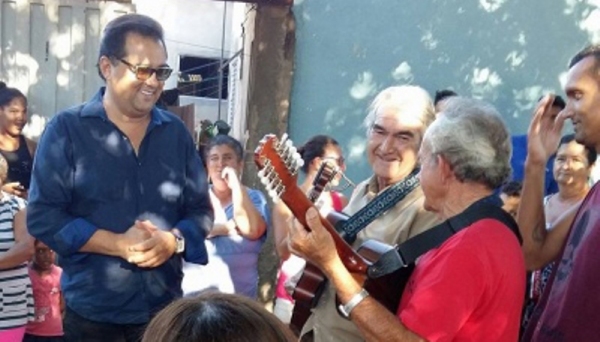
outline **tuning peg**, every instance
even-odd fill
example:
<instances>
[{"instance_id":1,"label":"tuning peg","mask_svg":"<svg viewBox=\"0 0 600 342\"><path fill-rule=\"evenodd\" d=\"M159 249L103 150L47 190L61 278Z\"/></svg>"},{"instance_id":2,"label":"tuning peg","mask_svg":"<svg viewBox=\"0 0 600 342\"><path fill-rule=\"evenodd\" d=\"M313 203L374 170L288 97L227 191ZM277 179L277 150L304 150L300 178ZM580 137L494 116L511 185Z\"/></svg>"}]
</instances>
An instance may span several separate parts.
<instances>
[{"instance_id":1,"label":"tuning peg","mask_svg":"<svg viewBox=\"0 0 600 342\"><path fill-rule=\"evenodd\" d=\"M267 185L269 184L269 180L265 177L261 177L259 178L262 184L266 186Z\"/></svg>"},{"instance_id":2,"label":"tuning peg","mask_svg":"<svg viewBox=\"0 0 600 342\"><path fill-rule=\"evenodd\" d=\"M296 153L295 155L296 165L298 165L299 168L303 166L304 165L304 161L300 155L301 154Z\"/></svg>"},{"instance_id":3,"label":"tuning peg","mask_svg":"<svg viewBox=\"0 0 600 342\"><path fill-rule=\"evenodd\" d=\"M295 146L291 145L288 150L289 155L300 155L297 152L297 150Z\"/></svg>"},{"instance_id":4,"label":"tuning peg","mask_svg":"<svg viewBox=\"0 0 600 342\"><path fill-rule=\"evenodd\" d=\"M288 137L287 133L284 133L281 138L281 139L278 140L277 145L276 147L279 152L280 150L280 152L286 148L287 144Z\"/></svg>"},{"instance_id":5,"label":"tuning peg","mask_svg":"<svg viewBox=\"0 0 600 342\"><path fill-rule=\"evenodd\" d=\"M285 186L282 185L284 184L279 183L275 188L275 192L277 193L277 197L279 197L280 198L282 193L285 191Z\"/></svg>"}]
</instances>

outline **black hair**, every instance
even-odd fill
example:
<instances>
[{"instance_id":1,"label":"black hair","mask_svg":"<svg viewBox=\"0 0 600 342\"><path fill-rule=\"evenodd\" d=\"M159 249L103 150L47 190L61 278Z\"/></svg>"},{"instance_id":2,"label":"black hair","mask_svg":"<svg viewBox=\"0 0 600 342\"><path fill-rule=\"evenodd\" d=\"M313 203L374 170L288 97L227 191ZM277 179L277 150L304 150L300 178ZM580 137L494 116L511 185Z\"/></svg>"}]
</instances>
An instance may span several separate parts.
<instances>
[{"instance_id":1,"label":"black hair","mask_svg":"<svg viewBox=\"0 0 600 342\"><path fill-rule=\"evenodd\" d=\"M588 161L588 165L590 165L594 164L597 159L597 153L594 148L592 148L588 146L584 146L585 148L586 157ZM560 141L559 146L570 143L571 142L576 140L574 134L570 134L563 136Z\"/></svg>"},{"instance_id":2,"label":"black hair","mask_svg":"<svg viewBox=\"0 0 600 342\"><path fill-rule=\"evenodd\" d=\"M595 60L596 68L598 68L598 66L600 59L600 44L592 44L594 45L589 45L584 48L578 52L575 56L572 57L569 63L569 68L571 68L585 58L591 56L593 56Z\"/></svg>"},{"instance_id":3,"label":"black hair","mask_svg":"<svg viewBox=\"0 0 600 342\"><path fill-rule=\"evenodd\" d=\"M8 105L15 99L19 98L23 100L25 107L27 107L27 99L23 93L19 90L15 88L8 87L4 82L0 81L0 107L4 107Z\"/></svg>"},{"instance_id":4,"label":"black hair","mask_svg":"<svg viewBox=\"0 0 600 342\"><path fill-rule=\"evenodd\" d=\"M109 58L114 62L115 59L123 59L126 55L125 47L127 36L132 33L148 38L154 39L162 44L166 51L166 45L164 41L164 34L162 26L155 20L147 16L138 14L127 14L119 17L108 23L104 30L100 45L98 60L98 72L101 78L105 80L100 69L99 64L100 59L104 56Z\"/></svg>"},{"instance_id":5,"label":"black hair","mask_svg":"<svg viewBox=\"0 0 600 342\"><path fill-rule=\"evenodd\" d=\"M232 150L233 149L239 162L243 159L244 155L244 149L241 143L236 139L228 135L221 134L217 134L215 137L211 138L204 148L205 156L208 160L208 155L213 147L223 145L229 146Z\"/></svg>"},{"instance_id":6,"label":"black hair","mask_svg":"<svg viewBox=\"0 0 600 342\"><path fill-rule=\"evenodd\" d=\"M501 193L503 193L510 197L519 197L521 194L522 187L522 183L518 181L513 181L508 182L503 185L501 189Z\"/></svg>"},{"instance_id":7,"label":"black hair","mask_svg":"<svg viewBox=\"0 0 600 342\"><path fill-rule=\"evenodd\" d=\"M231 126L226 122L222 120L216 120L213 125L215 130L217 131L216 135L228 135L231 129Z\"/></svg>"},{"instance_id":8,"label":"black hair","mask_svg":"<svg viewBox=\"0 0 600 342\"><path fill-rule=\"evenodd\" d=\"M559 95L554 95L554 100L552 104L552 107L557 107L561 109L561 110L565 108L566 107L566 103L564 99ZM542 97L538 98L538 102L540 102L544 97L545 96L540 96Z\"/></svg>"},{"instance_id":9,"label":"black hair","mask_svg":"<svg viewBox=\"0 0 600 342\"><path fill-rule=\"evenodd\" d=\"M442 89L444 90L439 90L435 92L434 101L434 106L438 104L438 102L439 102L449 97L455 96L459 96L458 95L455 91L448 89Z\"/></svg>"},{"instance_id":10,"label":"black hair","mask_svg":"<svg viewBox=\"0 0 600 342\"><path fill-rule=\"evenodd\" d=\"M297 340L289 328L275 316L252 299L238 295L210 292L206 292L196 297L178 299L168 305L153 318L147 327L142 338L142 342L198 342L209 341L253 342L257 341L270 342L288 342Z\"/></svg>"},{"instance_id":11,"label":"black hair","mask_svg":"<svg viewBox=\"0 0 600 342\"><path fill-rule=\"evenodd\" d=\"M298 152L303 159L304 163L301 169L305 174L308 173L309 168L310 164L314 159L319 157L323 157L325 152L325 148L329 145L339 146L339 143L334 139L326 135L316 135L311 138L302 146L298 148Z\"/></svg>"}]
</instances>

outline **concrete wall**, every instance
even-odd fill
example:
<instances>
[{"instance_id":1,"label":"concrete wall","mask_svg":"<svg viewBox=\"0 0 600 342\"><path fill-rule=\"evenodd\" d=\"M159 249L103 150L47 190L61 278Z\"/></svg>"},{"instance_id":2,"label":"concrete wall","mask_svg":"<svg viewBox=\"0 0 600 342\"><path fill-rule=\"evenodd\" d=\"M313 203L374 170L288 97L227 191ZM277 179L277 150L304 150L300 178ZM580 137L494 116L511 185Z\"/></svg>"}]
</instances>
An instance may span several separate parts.
<instances>
[{"instance_id":1,"label":"concrete wall","mask_svg":"<svg viewBox=\"0 0 600 342\"><path fill-rule=\"evenodd\" d=\"M298 145L318 132L330 134L340 141L348 157L348 173L353 180L357 181L369 176L370 170L364 157L365 129L361 125L369 102L377 92L391 85L414 84L422 86L433 95L436 89L451 88L461 94L485 99L496 105L515 134L524 133L535 101L546 91L561 92L561 81L565 76L567 60L583 46L600 38L600 2L592 0L529 1L507 0L433 0L429 1L333 0L296 0L294 8L297 24L296 64L290 114L290 135Z\"/></svg>"}]
</instances>

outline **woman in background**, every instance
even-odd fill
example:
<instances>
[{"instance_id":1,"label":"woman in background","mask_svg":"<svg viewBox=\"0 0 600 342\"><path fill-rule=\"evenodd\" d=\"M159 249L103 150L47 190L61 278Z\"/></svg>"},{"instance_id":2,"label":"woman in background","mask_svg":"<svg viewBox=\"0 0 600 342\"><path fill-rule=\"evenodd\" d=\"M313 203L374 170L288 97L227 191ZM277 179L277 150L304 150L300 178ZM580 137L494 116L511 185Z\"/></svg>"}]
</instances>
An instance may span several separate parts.
<instances>
[{"instance_id":1,"label":"woman in background","mask_svg":"<svg viewBox=\"0 0 600 342\"><path fill-rule=\"evenodd\" d=\"M209 263L203 266L184 262L184 275L182 286L185 295L211 289L226 293L234 293L253 298L257 298L258 274L258 255L266 238L267 228L270 222L268 204L265 197L260 191L243 186L240 179L243 166L243 147L239 141L227 135L217 135L209 141L205 148L205 156L208 175L212 184L209 192L215 215L214 224L205 241Z\"/></svg>"},{"instance_id":2,"label":"woman in background","mask_svg":"<svg viewBox=\"0 0 600 342\"><path fill-rule=\"evenodd\" d=\"M8 173L6 181L2 187L2 191L9 193L26 199L30 181L33 162L33 157L35 153L36 143L25 137L22 133L27 121L27 98L18 89L7 87L4 82L0 82L0 154L5 158L8 163Z\"/></svg>"},{"instance_id":3,"label":"woman in background","mask_svg":"<svg viewBox=\"0 0 600 342\"><path fill-rule=\"evenodd\" d=\"M290 323L294 302L291 294L286 291L285 284L289 278L301 272L305 264L304 260L289 253L287 246L287 238L288 226L294 216L287 206L281 200L273 208L273 219L274 235L277 253L282 261L276 287L276 296L274 314L285 323ZM306 194L310 191L321 164L325 162L333 163L341 172L345 171L345 163L340 146L336 140L326 135L317 135L308 140L298 151L304 162L301 171L305 174L305 178L300 187ZM324 215L331 210L340 211L344 208L348 201L341 193L325 189L320 195L315 204ZM341 175L337 175L331 182L331 186L338 186Z\"/></svg>"}]
</instances>

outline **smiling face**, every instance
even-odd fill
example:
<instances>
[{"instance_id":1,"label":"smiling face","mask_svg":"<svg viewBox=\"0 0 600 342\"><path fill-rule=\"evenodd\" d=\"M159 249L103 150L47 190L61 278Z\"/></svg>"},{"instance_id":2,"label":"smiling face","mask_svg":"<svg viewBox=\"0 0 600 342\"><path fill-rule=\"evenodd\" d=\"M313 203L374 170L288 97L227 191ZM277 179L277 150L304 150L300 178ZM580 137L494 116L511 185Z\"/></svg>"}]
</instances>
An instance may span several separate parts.
<instances>
[{"instance_id":1,"label":"smiling face","mask_svg":"<svg viewBox=\"0 0 600 342\"><path fill-rule=\"evenodd\" d=\"M565 87L565 92L568 98L566 110L573 123L575 137L578 142L587 146L595 147L597 151L600 150L600 95L599 82L600 78L594 56L588 56L577 63L569 70Z\"/></svg>"},{"instance_id":2,"label":"smiling face","mask_svg":"<svg viewBox=\"0 0 600 342\"><path fill-rule=\"evenodd\" d=\"M141 117L148 115L160 96L164 86L164 81L158 81L155 74L144 81L138 79L130 67L121 61L103 56L100 61L100 66L106 81L107 92L115 107L124 115L132 118ZM167 57L165 48L162 43L152 38L146 37L133 33L129 33L125 41L125 55L122 59L134 66L139 65L148 66L155 68L166 66Z\"/></svg>"},{"instance_id":3,"label":"smiling face","mask_svg":"<svg viewBox=\"0 0 600 342\"><path fill-rule=\"evenodd\" d=\"M0 108L0 130L9 135L15 137L19 136L21 134L24 127L27 122L27 106L26 102L23 98L17 97L5 106Z\"/></svg>"},{"instance_id":4,"label":"smiling face","mask_svg":"<svg viewBox=\"0 0 600 342\"><path fill-rule=\"evenodd\" d=\"M574 185L584 186L588 181L591 172L591 168L587 158L587 152L584 146L574 141L572 141L565 144L561 144L558 149L554 163L553 172L554 177L559 186Z\"/></svg>"},{"instance_id":5,"label":"smiling face","mask_svg":"<svg viewBox=\"0 0 600 342\"><path fill-rule=\"evenodd\" d=\"M417 163L417 155L421 139L424 129L423 123L412 113L400 113L394 108L384 108L376 118L369 132L367 150L368 160L372 168L373 172L378 179L380 189L395 183L406 177L415 167Z\"/></svg>"}]
</instances>

